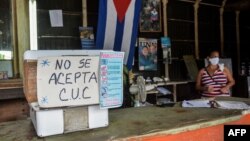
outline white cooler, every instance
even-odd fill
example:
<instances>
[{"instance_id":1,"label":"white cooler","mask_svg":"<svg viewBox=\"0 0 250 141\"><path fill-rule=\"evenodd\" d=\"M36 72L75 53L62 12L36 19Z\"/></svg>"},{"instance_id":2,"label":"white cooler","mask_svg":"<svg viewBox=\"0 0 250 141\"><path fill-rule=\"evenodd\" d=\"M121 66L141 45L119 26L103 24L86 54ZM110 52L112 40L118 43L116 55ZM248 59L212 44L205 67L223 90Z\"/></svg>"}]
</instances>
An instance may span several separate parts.
<instances>
[{"instance_id":1,"label":"white cooler","mask_svg":"<svg viewBox=\"0 0 250 141\"><path fill-rule=\"evenodd\" d=\"M34 102L35 103L30 103L30 115L38 136L42 137L59 134L83 130L86 130L95 128L104 127L108 126L109 122L108 117L108 109L100 109L99 105L71 107L61 108L40 109L38 105L38 103Z\"/></svg>"}]
</instances>

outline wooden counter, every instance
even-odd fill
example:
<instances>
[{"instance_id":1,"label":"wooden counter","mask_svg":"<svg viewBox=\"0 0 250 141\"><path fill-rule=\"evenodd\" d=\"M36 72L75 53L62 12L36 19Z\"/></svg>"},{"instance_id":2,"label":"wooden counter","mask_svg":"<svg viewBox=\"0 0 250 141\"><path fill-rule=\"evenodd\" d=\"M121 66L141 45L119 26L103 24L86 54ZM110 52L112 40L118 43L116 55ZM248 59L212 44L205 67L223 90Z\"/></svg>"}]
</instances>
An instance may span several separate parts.
<instances>
[{"instance_id":1,"label":"wooden counter","mask_svg":"<svg viewBox=\"0 0 250 141\"><path fill-rule=\"evenodd\" d=\"M57 135L44 138L38 138L30 119L4 123L0 123L0 140L8 141L10 140L27 141L25 140L40 141L78 141L82 140L91 141L120 140L157 140L157 141L170 139L173 140L180 140L185 138L185 141L188 141L193 139L199 137L199 140L214 140L216 141L223 140L223 124L250 124L250 115L248 111L238 110L228 110L209 108L182 108L177 105L174 107L141 107L137 108L115 109L109 111L109 121L110 123L108 127L83 131L74 132L61 135ZM237 101L243 101L250 103L250 99L232 98ZM210 133L210 127L212 131Z\"/></svg>"},{"instance_id":2,"label":"wooden counter","mask_svg":"<svg viewBox=\"0 0 250 141\"><path fill-rule=\"evenodd\" d=\"M23 83L22 79L9 79L5 80L0 80L0 122L13 121L11 120L23 119L28 117L29 113L29 107L27 102L24 96L23 87Z\"/></svg>"}]
</instances>

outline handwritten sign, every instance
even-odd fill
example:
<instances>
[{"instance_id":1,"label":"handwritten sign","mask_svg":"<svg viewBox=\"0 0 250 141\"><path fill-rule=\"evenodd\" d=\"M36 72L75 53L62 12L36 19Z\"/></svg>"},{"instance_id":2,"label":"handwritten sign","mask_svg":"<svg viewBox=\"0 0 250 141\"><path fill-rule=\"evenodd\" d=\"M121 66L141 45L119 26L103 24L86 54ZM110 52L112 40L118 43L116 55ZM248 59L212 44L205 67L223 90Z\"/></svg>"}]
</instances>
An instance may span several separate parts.
<instances>
[{"instance_id":1,"label":"handwritten sign","mask_svg":"<svg viewBox=\"0 0 250 141\"><path fill-rule=\"evenodd\" d=\"M122 105L123 101L123 63L124 53L122 52L101 52L100 57L100 108L110 108L119 107Z\"/></svg>"},{"instance_id":2,"label":"handwritten sign","mask_svg":"<svg viewBox=\"0 0 250 141\"><path fill-rule=\"evenodd\" d=\"M38 59L37 68L37 90L38 102L41 107L59 107L68 106L85 105L98 104L99 102L98 78L99 58L98 56L65 56L63 57L43 57Z\"/></svg>"}]
</instances>

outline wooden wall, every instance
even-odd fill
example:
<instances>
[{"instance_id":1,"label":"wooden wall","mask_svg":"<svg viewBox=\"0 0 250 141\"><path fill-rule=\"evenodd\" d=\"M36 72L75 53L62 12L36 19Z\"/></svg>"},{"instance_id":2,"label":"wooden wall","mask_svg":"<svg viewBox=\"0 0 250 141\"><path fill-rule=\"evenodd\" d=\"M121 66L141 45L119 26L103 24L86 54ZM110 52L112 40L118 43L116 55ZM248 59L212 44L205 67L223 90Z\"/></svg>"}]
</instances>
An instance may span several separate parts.
<instances>
[{"instance_id":1,"label":"wooden wall","mask_svg":"<svg viewBox=\"0 0 250 141\"><path fill-rule=\"evenodd\" d=\"M38 39L39 49L81 49L78 27L82 25L82 16L81 12L82 8L82 0L38 0ZM173 62L170 66L170 80L187 80L187 71L182 56L185 55L195 55L194 42L194 12L193 3L191 3L175 0L168 0L168 10L161 13L167 12L168 18L168 34L171 39L172 47ZM199 68L204 66L203 60L207 55L208 51L212 49L219 49L220 47L219 12L219 7L215 7L207 5L200 5L199 10L199 50L200 60L196 60ZM17 43L15 52L16 60L15 64L18 74L20 71L20 77L23 78L23 53L30 48L29 44L30 40L29 33L29 0L12 0L15 10L13 15L16 20L16 26L15 30ZM239 56L234 52L237 52L236 45L236 22L235 20L236 16L235 11L224 11L224 34L225 36L224 43L225 48L223 57L232 58L234 77L238 77L239 73L237 69L238 64L237 59ZM240 16L240 21L241 57L240 59L249 63L249 56L246 50L250 46L249 33L249 23L246 19L250 13L246 11L241 11ZM138 71L138 51L136 48L135 57L135 65L133 68L133 72L147 76L160 76L164 75L162 51L159 45L158 48L158 61L159 59L158 71ZM65 28L51 28L48 18L48 9L62 9L64 12L64 18ZM99 0L87 1L87 8L88 26L94 26L94 33L96 34L98 15ZM163 32L141 32L138 30L139 37L151 38L155 38L159 39L163 36ZM48 35L59 36L59 38L43 38L44 35ZM72 36L69 38L60 38L61 35L66 36ZM211 1L215 4L221 4L216 1ZM202 1L209 3L210 1Z\"/></svg>"},{"instance_id":2,"label":"wooden wall","mask_svg":"<svg viewBox=\"0 0 250 141\"><path fill-rule=\"evenodd\" d=\"M12 121L15 120L24 119L28 117L29 115L29 107L26 100L24 99L10 99L8 100L0 100L0 122Z\"/></svg>"},{"instance_id":3,"label":"wooden wall","mask_svg":"<svg viewBox=\"0 0 250 141\"><path fill-rule=\"evenodd\" d=\"M23 55L25 51L30 49L30 44L29 27L29 0L16 0L16 15L17 29L16 34L17 32L17 52L18 62L14 62L19 64L20 77L22 78L23 76Z\"/></svg>"},{"instance_id":4,"label":"wooden wall","mask_svg":"<svg viewBox=\"0 0 250 141\"><path fill-rule=\"evenodd\" d=\"M46 0L42 1L37 1L38 9L38 43L39 49L81 49L81 44L80 44L78 27L82 25L82 0L62 0L60 1L56 0L52 1ZM186 79L186 72L182 57L184 55L195 55L194 46L194 14L193 3L189 3L175 0L169 0L168 5L168 11L162 11L162 12L167 12L168 16L168 29L172 44L172 54L176 63L170 64L170 73L173 79ZM216 49L220 50L219 8L220 7L216 7L205 5L200 5L199 10L199 53L201 60L207 56L207 52L212 49ZM20 1L16 1L18 45L18 51L19 65L22 62L23 52L29 48L29 35L28 0ZM236 56L230 51L235 48L236 42L235 15L235 11L224 11L224 22L225 48L224 57L229 57L235 60ZM87 8L88 26L93 26L96 34L98 15L99 0L92 0L87 2ZM62 9L64 12L64 19L65 27L61 28L51 28L50 26L48 12L49 9ZM135 62L134 71L148 75L148 74L157 75L164 75L164 71L162 71L162 51L159 45L158 58L160 64L158 68L159 71L145 72L138 71L138 51L135 52ZM138 29L139 37L154 38L158 39L163 36L163 32L154 33L140 32ZM19 67L22 77L23 71L23 67L21 64ZM184 72L176 73L176 70L184 70ZM43 36L50 35L55 37L47 38ZM68 38L63 38L59 36L71 36ZM249 42L243 42L246 47ZM248 30L242 30L242 32L248 32ZM246 41L246 38L241 38ZM235 65L237 62L233 62Z\"/></svg>"}]
</instances>

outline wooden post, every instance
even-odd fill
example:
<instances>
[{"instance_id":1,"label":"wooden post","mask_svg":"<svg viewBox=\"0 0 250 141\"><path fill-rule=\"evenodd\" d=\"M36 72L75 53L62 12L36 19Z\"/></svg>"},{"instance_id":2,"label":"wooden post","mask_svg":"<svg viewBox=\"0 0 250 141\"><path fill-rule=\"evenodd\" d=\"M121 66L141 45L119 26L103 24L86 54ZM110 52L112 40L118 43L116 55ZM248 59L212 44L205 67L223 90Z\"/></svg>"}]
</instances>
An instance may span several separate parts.
<instances>
[{"instance_id":1,"label":"wooden post","mask_svg":"<svg viewBox=\"0 0 250 141\"><path fill-rule=\"evenodd\" d=\"M16 13L16 0L11 0L11 9L12 17L11 15L12 19L12 37L13 53L13 73L14 71L13 76L16 77L21 77L19 76L20 74L19 69L19 65L18 61L19 62L17 42L17 22L16 18L17 20Z\"/></svg>"},{"instance_id":2,"label":"wooden post","mask_svg":"<svg viewBox=\"0 0 250 141\"><path fill-rule=\"evenodd\" d=\"M167 8L168 0L162 0L163 6L163 23L164 27L163 25L164 29L164 36L167 36L168 34L168 29L166 28L168 28L167 24L168 26L167 19ZM167 61L165 63L165 79L168 80L169 80L169 65Z\"/></svg>"},{"instance_id":3,"label":"wooden post","mask_svg":"<svg viewBox=\"0 0 250 141\"><path fill-rule=\"evenodd\" d=\"M87 25L87 0L82 0L82 7L83 21L83 27L87 27L88 23Z\"/></svg>"},{"instance_id":4,"label":"wooden post","mask_svg":"<svg viewBox=\"0 0 250 141\"><path fill-rule=\"evenodd\" d=\"M37 37L38 39L37 32L37 9L36 0L29 0L29 18L30 34L30 50L38 50L38 41Z\"/></svg>"},{"instance_id":5,"label":"wooden post","mask_svg":"<svg viewBox=\"0 0 250 141\"><path fill-rule=\"evenodd\" d=\"M24 69L22 63L23 65L23 56L25 51L31 49L37 49L37 34L30 34L30 28L28 27L32 27L36 29L35 30L37 29L36 14L36 6L31 8L33 10L35 10L35 13L33 13L33 16L35 16L35 18L29 17L29 2L32 3L32 2L36 3L36 1L32 0L25 0L19 1L21 0L16 0L16 20L17 32L16 30L17 35L17 39L18 55L18 60L20 76L22 78ZM34 22L33 25L29 25L29 21L33 21ZM35 39L31 42L29 41L33 39ZM34 44L33 48L30 46ZM29 35L33 35L32 37ZM34 33L36 32L31 32ZM30 12L32 12L31 10ZM31 43L33 44L30 44Z\"/></svg>"},{"instance_id":6,"label":"wooden post","mask_svg":"<svg viewBox=\"0 0 250 141\"><path fill-rule=\"evenodd\" d=\"M224 56L224 19L223 21L224 15L223 17L224 11L224 7L227 0L223 0L222 5L220 9L220 33L221 47L221 56Z\"/></svg>"},{"instance_id":7,"label":"wooden post","mask_svg":"<svg viewBox=\"0 0 250 141\"><path fill-rule=\"evenodd\" d=\"M237 66L238 74L240 71L240 36L239 21L239 17L240 11L236 11L236 34L237 48Z\"/></svg>"},{"instance_id":8,"label":"wooden post","mask_svg":"<svg viewBox=\"0 0 250 141\"><path fill-rule=\"evenodd\" d=\"M196 0L194 4L194 29L195 43L195 55L196 59L199 59L199 45L198 30L198 12L199 4L201 0Z\"/></svg>"},{"instance_id":9,"label":"wooden post","mask_svg":"<svg viewBox=\"0 0 250 141\"><path fill-rule=\"evenodd\" d=\"M163 25L164 29L164 36L167 36L168 35L168 31L167 26L168 28L167 17L167 8L168 0L162 0L163 6L163 23L164 27Z\"/></svg>"}]
</instances>

